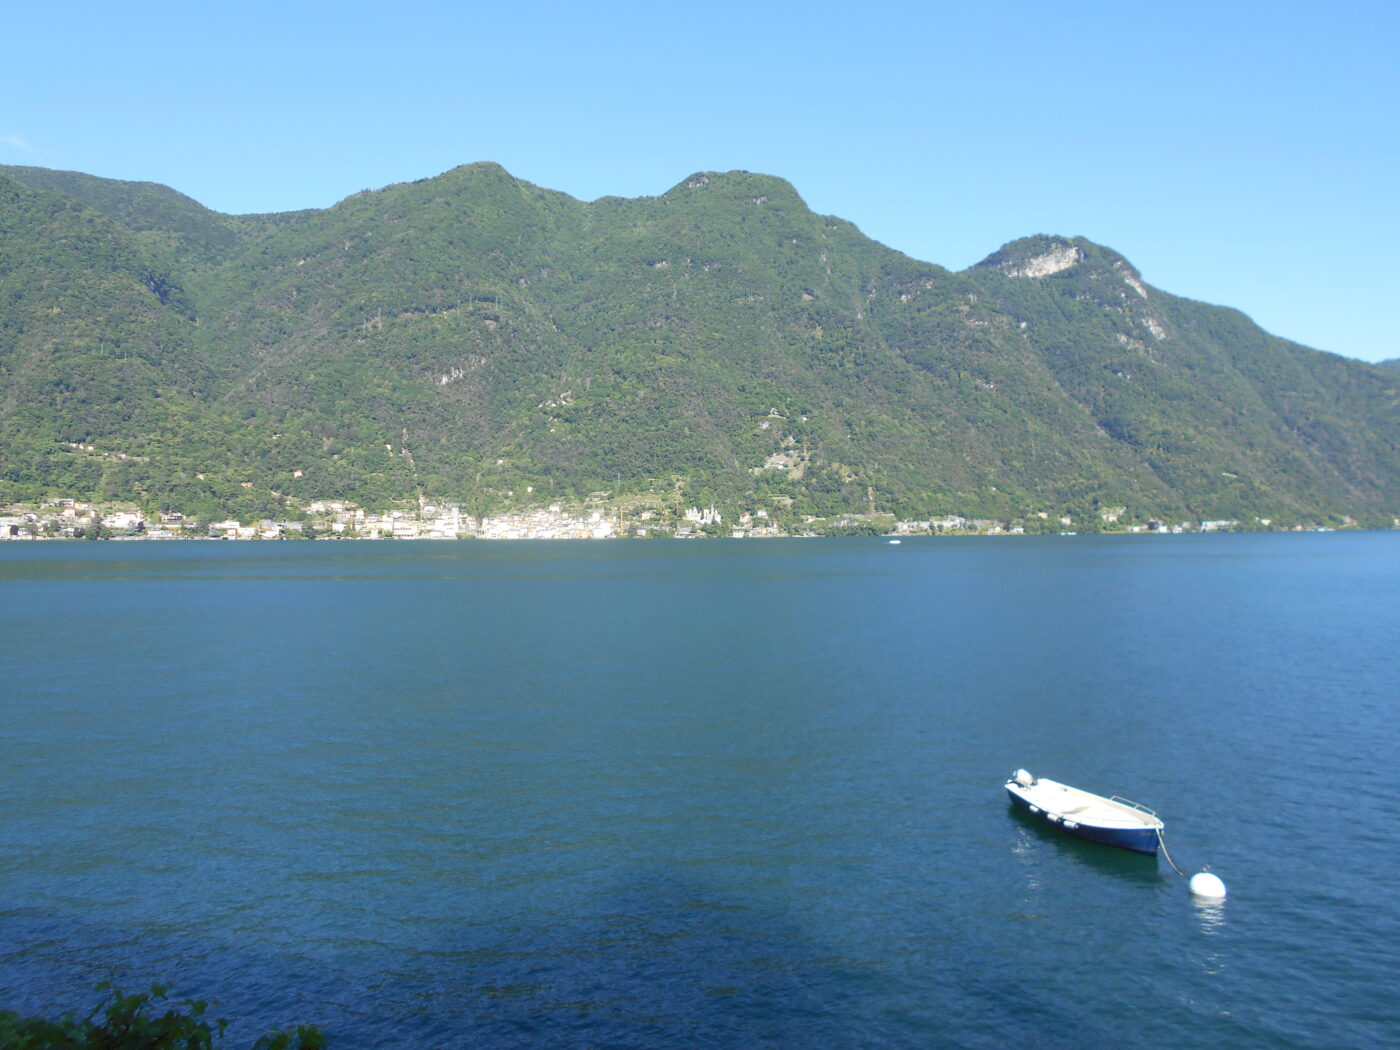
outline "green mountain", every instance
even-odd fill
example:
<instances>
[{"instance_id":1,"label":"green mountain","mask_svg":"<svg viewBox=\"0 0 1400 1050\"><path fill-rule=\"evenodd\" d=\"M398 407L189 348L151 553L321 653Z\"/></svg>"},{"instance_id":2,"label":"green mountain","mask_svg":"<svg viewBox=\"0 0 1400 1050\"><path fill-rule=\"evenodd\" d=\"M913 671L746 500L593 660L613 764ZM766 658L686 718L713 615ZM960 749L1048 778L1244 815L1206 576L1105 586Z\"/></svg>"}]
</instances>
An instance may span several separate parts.
<instances>
[{"instance_id":1,"label":"green mountain","mask_svg":"<svg viewBox=\"0 0 1400 1050\"><path fill-rule=\"evenodd\" d=\"M1181 299L1150 287L1121 255L1081 239L1034 237L1012 243L961 274L908 258L865 237L849 222L812 213L786 181L743 172L695 174L658 197L584 202L516 180L495 164L472 164L432 178L355 195L328 209L265 216L222 216L165 187L31 168L0 168L0 498L120 494L194 514L284 515L313 498L350 498L372 508L417 498L460 502L475 511L576 499L601 490L671 508L708 502L787 515L879 510L912 519L944 514L1094 518L1094 508L1123 506L1130 517L1314 520L1343 515L1387 524L1400 510L1400 379L1392 372L1272 338L1236 311Z\"/></svg>"}]
</instances>

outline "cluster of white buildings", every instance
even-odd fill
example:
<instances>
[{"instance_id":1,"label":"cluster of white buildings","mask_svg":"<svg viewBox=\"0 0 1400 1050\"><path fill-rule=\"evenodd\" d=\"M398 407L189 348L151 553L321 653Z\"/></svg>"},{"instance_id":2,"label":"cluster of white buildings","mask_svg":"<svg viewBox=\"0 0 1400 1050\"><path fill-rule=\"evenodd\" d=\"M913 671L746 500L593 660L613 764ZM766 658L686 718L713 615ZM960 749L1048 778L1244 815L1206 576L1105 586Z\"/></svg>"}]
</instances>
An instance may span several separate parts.
<instances>
[{"instance_id":1,"label":"cluster of white buildings","mask_svg":"<svg viewBox=\"0 0 1400 1050\"><path fill-rule=\"evenodd\" d=\"M615 522L596 510L584 515L564 514L557 504L547 509L483 518L478 529L473 535L485 539L604 539L617 535Z\"/></svg>"},{"instance_id":2,"label":"cluster of white buildings","mask_svg":"<svg viewBox=\"0 0 1400 1050\"><path fill-rule=\"evenodd\" d=\"M686 538L718 534L724 516L713 506L687 509L676 523L657 520L656 512L644 510L631 519L597 509L565 510L560 504L479 518L463 513L458 506L422 504L417 508L373 514L345 500L318 501L304 507L308 521L263 520L250 524L231 519L196 527L177 512L162 514L154 521L131 509L107 509L79 500L62 498L35 509L15 506L0 514L0 540L71 538L98 535L109 538L273 540L315 535L376 539L604 539L613 537L658 535ZM1022 525L950 515L937 519L893 521L886 516L880 526L895 535L958 533L1008 535L1025 533ZM762 509L740 513L724 534L734 537L781 537L789 534ZM1118 526L1125 531L1169 533L1223 531L1240 527L1239 521L1215 520L1176 524L1156 522ZM868 516L849 515L834 519L807 518L796 534L810 535L824 527L860 525ZM1101 517L1116 524L1122 508L1110 509ZM1070 518L1057 518L1061 532L1074 528ZM1265 529L1273 524L1268 518L1258 520Z\"/></svg>"},{"instance_id":3,"label":"cluster of white buildings","mask_svg":"<svg viewBox=\"0 0 1400 1050\"><path fill-rule=\"evenodd\" d=\"M137 511L127 510L103 511L88 502L63 498L34 511L10 507L10 513L0 514L0 539L71 538L88 535L92 530L101 529L108 535L129 535L143 532L147 526L146 518Z\"/></svg>"},{"instance_id":4,"label":"cluster of white buildings","mask_svg":"<svg viewBox=\"0 0 1400 1050\"><path fill-rule=\"evenodd\" d=\"M341 501L321 501L307 506L307 512L334 535L363 538L432 539L482 538L487 539L589 539L608 538L617 534L617 522L600 511L581 513L566 512L559 504L508 514L489 516L479 519L464 513L455 504L441 507L425 504L416 511L394 511L377 515Z\"/></svg>"}]
</instances>

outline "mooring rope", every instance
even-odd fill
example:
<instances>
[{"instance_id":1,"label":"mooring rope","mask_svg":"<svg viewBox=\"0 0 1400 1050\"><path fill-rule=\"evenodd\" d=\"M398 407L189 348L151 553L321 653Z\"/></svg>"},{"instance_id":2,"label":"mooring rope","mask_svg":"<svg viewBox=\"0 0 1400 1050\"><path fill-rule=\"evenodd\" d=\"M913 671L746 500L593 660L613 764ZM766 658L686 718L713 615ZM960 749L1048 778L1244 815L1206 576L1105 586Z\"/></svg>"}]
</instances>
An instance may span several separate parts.
<instances>
[{"instance_id":1,"label":"mooring rope","mask_svg":"<svg viewBox=\"0 0 1400 1050\"><path fill-rule=\"evenodd\" d=\"M1183 878L1189 878L1175 863L1171 857L1167 849L1164 838L1163 829L1159 828L1158 833L1159 844L1164 855L1173 869Z\"/></svg>"}]
</instances>

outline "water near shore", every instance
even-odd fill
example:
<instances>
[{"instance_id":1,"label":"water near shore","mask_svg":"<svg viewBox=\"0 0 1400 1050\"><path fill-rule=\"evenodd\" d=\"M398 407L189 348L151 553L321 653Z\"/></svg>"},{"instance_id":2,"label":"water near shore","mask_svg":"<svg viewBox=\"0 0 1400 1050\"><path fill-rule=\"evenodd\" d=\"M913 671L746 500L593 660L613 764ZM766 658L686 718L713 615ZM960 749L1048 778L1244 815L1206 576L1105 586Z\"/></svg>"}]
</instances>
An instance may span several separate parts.
<instances>
[{"instance_id":1,"label":"water near shore","mask_svg":"<svg viewBox=\"0 0 1400 1050\"><path fill-rule=\"evenodd\" d=\"M1400 910L1389 879L1399 848L1400 533L1340 534L958 539L485 544L15 544L0 546L0 764L0 1007L35 1013L86 1004L97 981L168 981L237 1020L230 1046L289 1022L320 1023L338 1047L1050 1046L1356 1046L1392 1043L1400 1029ZM1191 872L1208 863L1231 887L1224 904L1196 904L1166 862L1068 840L1012 813L999 784L1015 766L1157 808L1176 860Z\"/></svg>"}]
</instances>

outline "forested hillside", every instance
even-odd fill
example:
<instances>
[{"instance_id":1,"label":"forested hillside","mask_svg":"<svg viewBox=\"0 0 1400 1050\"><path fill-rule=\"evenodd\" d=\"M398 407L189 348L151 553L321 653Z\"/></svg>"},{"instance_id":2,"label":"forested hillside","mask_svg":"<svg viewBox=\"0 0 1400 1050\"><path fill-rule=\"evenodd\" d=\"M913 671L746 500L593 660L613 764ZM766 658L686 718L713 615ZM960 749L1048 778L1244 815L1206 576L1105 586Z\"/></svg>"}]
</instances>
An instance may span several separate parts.
<instances>
[{"instance_id":1,"label":"forested hillside","mask_svg":"<svg viewBox=\"0 0 1400 1050\"><path fill-rule=\"evenodd\" d=\"M314 498L349 498L371 508L419 498L460 503L475 512L582 498L590 492L769 510L776 516L881 511L901 516L1092 516L1097 507L1124 506L1131 517L1318 519L1343 515L1386 524L1400 511L1400 374L1274 339L1236 311L1180 299L1146 285L1127 260L1086 240L1032 236L957 274L873 243L848 222L812 213L784 180L741 172L695 174L658 197L584 202L516 180L495 164L472 164L433 178L355 195L329 209L263 216L222 216L165 187L31 168L0 168L0 499L121 495L188 514L291 515Z\"/></svg>"}]
</instances>

